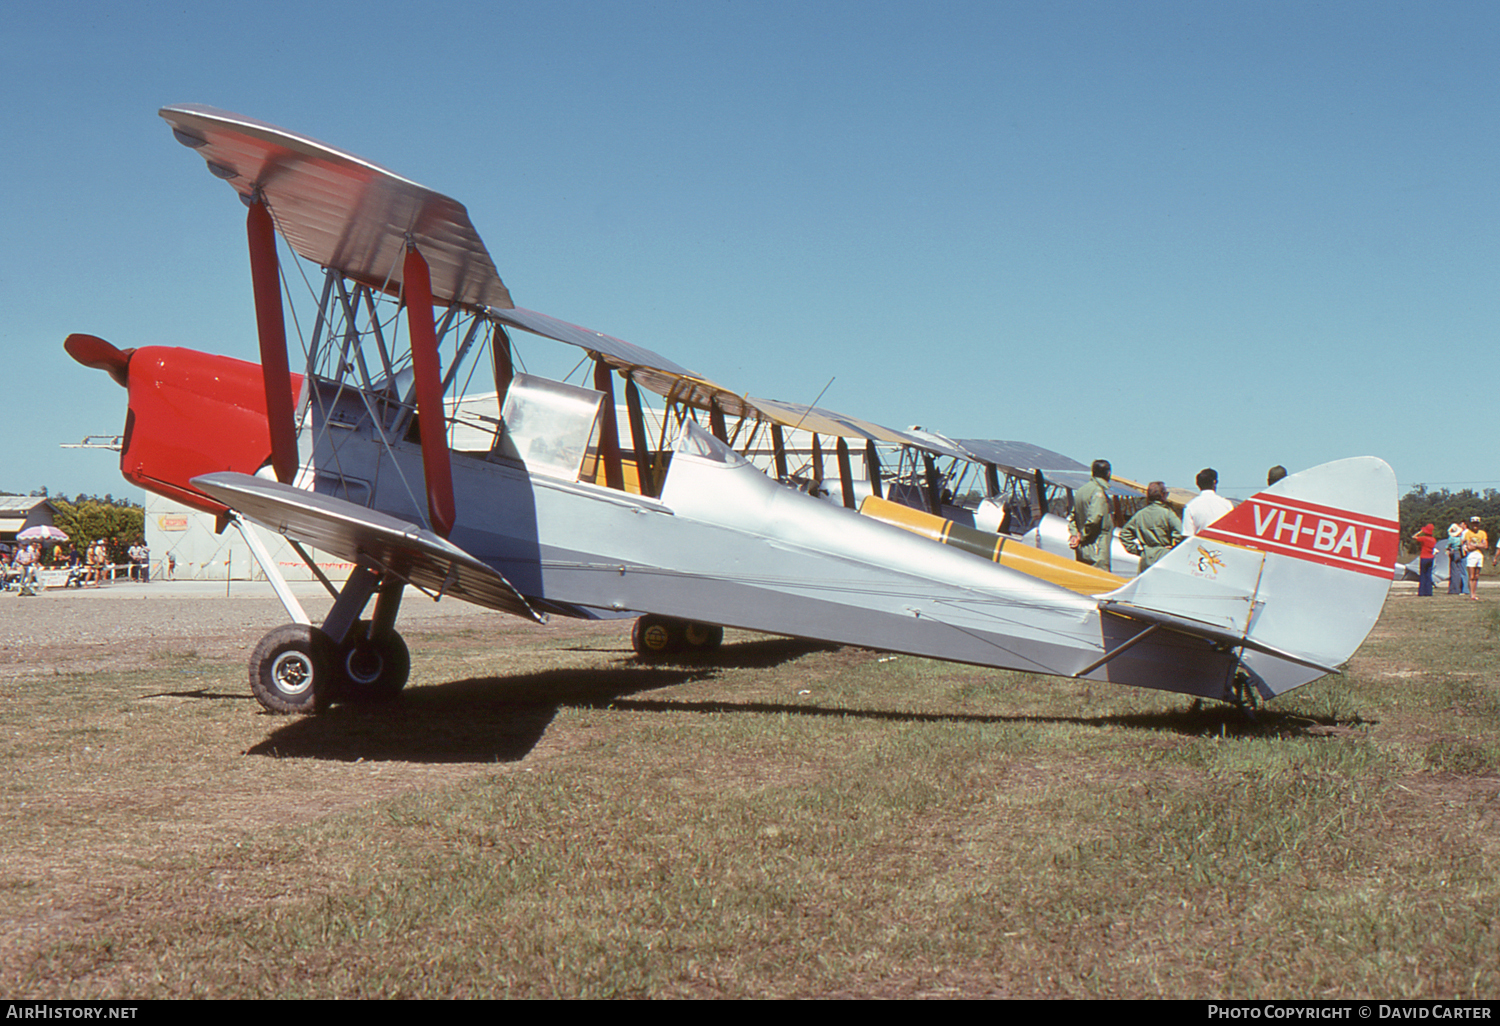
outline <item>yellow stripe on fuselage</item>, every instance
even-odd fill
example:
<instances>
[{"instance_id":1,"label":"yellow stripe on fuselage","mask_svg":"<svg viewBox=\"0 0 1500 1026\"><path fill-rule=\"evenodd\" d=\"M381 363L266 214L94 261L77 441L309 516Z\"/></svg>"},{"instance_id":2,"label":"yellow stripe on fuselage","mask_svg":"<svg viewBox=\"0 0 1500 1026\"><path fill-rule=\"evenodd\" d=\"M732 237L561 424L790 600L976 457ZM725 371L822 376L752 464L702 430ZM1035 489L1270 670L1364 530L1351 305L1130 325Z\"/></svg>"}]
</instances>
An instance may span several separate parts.
<instances>
[{"instance_id":1,"label":"yellow stripe on fuselage","mask_svg":"<svg viewBox=\"0 0 1500 1026\"><path fill-rule=\"evenodd\" d=\"M1009 568L1082 594L1091 595L1121 587L1127 580L1083 563L1022 544L1012 538L966 527L940 517L873 496L867 496L861 504L861 514L998 563Z\"/></svg>"}]
</instances>

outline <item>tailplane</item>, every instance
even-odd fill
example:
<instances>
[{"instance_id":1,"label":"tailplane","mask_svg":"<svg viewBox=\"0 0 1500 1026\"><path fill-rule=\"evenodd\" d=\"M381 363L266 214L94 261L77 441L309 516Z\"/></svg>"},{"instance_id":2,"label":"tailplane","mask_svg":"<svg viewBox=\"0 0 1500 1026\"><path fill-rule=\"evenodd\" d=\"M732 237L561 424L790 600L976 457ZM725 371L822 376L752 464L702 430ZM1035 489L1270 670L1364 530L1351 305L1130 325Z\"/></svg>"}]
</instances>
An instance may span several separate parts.
<instances>
[{"instance_id":1,"label":"tailplane","mask_svg":"<svg viewBox=\"0 0 1500 1026\"><path fill-rule=\"evenodd\" d=\"M1290 476L1236 506L1207 529L1181 543L1139 578L1100 598L1104 610L1200 635L1240 650L1243 664L1263 697L1270 698L1333 671L1351 657L1374 625L1388 592L1399 545L1395 475L1389 465L1374 457L1358 457L1325 464Z\"/></svg>"}]
</instances>

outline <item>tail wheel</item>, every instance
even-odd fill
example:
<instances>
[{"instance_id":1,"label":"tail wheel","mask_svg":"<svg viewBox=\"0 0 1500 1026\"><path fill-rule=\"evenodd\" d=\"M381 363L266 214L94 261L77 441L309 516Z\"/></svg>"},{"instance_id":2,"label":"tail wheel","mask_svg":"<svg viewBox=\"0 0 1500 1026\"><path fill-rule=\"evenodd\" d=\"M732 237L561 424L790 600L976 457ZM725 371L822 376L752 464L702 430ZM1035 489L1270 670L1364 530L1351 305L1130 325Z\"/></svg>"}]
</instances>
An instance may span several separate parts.
<instances>
[{"instance_id":1,"label":"tail wheel","mask_svg":"<svg viewBox=\"0 0 1500 1026\"><path fill-rule=\"evenodd\" d=\"M378 631L371 636L369 621L360 621L338 652L337 665L341 694L355 700L384 700L396 696L409 680L410 656L408 647L399 633L391 629Z\"/></svg>"},{"instance_id":2,"label":"tail wheel","mask_svg":"<svg viewBox=\"0 0 1500 1026\"><path fill-rule=\"evenodd\" d=\"M326 709L333 697L335 653L333 643L323 631L309 625L289 624L271 631L256 646L249 663L249 676L252 692L263 707L272 712L285 714L312 713Z\"/></svg>"},{"instance_id":3,"label":"tail wheel","mask_svg":"<svg viewBox=\"0 0 1500 1026\"><path fill-rule=\"evenodd\" d=\"M685 646L685 622L673 618L656 615L645 615L636 619L632 632L632 645L638 656L647 659L658 659L680 652Z\"/></svg>"}]
</instances>

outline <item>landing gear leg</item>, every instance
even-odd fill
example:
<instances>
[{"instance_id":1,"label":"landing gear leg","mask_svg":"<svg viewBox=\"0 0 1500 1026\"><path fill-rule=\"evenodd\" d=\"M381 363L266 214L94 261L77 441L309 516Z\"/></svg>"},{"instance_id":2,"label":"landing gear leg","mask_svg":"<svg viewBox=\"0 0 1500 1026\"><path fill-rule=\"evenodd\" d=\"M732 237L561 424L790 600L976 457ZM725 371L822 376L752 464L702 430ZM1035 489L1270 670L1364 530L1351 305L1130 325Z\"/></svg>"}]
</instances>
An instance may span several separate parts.
<instances>
[{"instance_id":1,"label":"landing gear leg","mask_svg":"<svg viewBox=\"0 0 1500 1026\"><path fill-rule=\"evenodd\" d=\"M327 708L334 700L384 698L396 695L408 681L410 666L409 650L394 626L404 585L395 577L382 581L380 573L367 566L356 567L339 593L321 628L304 623L286 624L263 637L249 662L252 692L265 708L276 713L315 713ZM372 595L377 595L373 618L361 621L360 615Z\"/></svg>"},{"instance_id":2,"label":"landing gear leg","mask_svg":"<svg viewBox=\"0 0 1500 1026\"><path fill-rule=\"evenodd\" d=\"M341 695L355 701L380 701L395 697L407 683L410 670L409 650L394 625L403 591L402 582L392 579L380 584L372 619L358 621L338 649L337 669Z\"/></svg>"}]
</instances>

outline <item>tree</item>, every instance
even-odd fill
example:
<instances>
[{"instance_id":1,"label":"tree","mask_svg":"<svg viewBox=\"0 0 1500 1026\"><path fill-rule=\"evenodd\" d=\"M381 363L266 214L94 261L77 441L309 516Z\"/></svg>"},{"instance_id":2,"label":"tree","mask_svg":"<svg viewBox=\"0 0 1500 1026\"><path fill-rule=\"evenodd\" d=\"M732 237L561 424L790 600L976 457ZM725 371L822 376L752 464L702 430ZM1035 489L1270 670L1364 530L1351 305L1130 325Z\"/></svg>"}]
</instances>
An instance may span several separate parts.
<instances>
[{"instance_id":1,"label":"tree","mask_svg":"<svg viewBox=\"0 0 1500 1026\"><path fill-rule=\"evenodd\" d=\"M1425 485L1419 484L1408 492L1399 502L1399 517L1401 536L1406 552L1416 552L1417 545L1409 539L1425 524L1433 523L1437 538L1444 539L1450 524L1457 523L1467 525L1470 518L1478 515L1481 519L1481 524L1492 544L1500 527L1500 490L1488 489L1481 495L1469 488L1452 494L1446 490L1429 491Z\"/></svg>"},{"instance_id":2,"label":"tree","mask_svg":"<svg viewBox=\"0 0 1500 1026\"><path fill-rule=\"evenodd\" d=\"M54 520L55 525L68 534L75 547L80 551L96 539L105 539L112 561L123 561L127 549L132 542L144 536L144 509L126 499L100 498L80 494L71 502L62 498L54 498L50 500L57 511Z\"/></svg>"}]
</instances>

